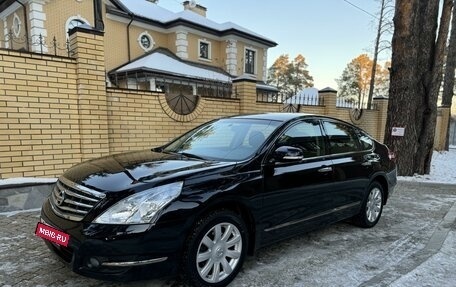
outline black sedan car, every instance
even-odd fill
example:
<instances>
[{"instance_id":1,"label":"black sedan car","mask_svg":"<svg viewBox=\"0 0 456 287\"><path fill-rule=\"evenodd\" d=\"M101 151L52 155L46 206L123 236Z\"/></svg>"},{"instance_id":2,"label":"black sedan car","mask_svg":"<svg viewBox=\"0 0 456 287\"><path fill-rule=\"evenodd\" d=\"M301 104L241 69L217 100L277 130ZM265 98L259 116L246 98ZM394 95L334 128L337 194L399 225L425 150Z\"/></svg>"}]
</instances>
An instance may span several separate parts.
<instances>
[{"instance_id":1,"label":"black sedan car","mask_svg":"<svg viewBox=\"0 0 456 287\"><path fill-rule=\"evenodd\" d=\"M379 221L383 206L393 191L396 181L396 169L392 153L382 144L357 127L336 119L314 115L283 113L271 113L230 117L212 121L194 129L163 146L150 150L120 154L96 159L74 166L60 177L48 200L44 203L36 234L44 239L49 248L69 263L76 273L105 280L129 280L179 274L189 283L196 286L224 286L234 279L247 255L264 246L341 220L350 219L360 227L373 227Z\"/></svg>"}]
</instances>

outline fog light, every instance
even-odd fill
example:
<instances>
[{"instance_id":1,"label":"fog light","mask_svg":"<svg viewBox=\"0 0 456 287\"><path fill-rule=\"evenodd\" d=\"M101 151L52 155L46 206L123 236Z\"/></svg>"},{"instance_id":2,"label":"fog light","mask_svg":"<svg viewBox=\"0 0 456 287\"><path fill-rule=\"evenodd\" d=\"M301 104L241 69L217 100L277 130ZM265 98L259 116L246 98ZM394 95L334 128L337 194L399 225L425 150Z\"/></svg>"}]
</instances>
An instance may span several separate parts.
<instances>
[{"instance_id":1,"label":"fog light","mask_svg":"<svg viewBox=\"0 0 456 287\"><path fill-rule=\"evenodd\" d=\"M101 265L100 261L96 258L95 257L91 257L91 259L90 257L87 263L87 267L90 268L97 268Z\"/></svg>"}]
</instances>

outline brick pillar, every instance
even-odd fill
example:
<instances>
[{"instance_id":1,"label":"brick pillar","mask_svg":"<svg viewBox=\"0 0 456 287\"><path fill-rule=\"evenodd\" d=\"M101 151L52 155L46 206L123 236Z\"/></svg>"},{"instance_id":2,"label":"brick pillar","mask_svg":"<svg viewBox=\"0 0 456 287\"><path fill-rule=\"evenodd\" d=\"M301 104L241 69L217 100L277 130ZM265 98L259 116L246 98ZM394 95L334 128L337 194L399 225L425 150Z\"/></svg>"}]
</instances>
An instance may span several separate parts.
<instances>
[{"instance_id":1,"label":"brick pillar","mask_svg":"<svg viewBox=\"0 0 456 287\"><path fill-rule=\"evenodd\" d=\"M260 112L257 107L256 102L257 98L256 87L256 81L253 79L240 77L233 80L233 88L237 95L240 100L240 114L243 114Z\"/></svg>"},{"instance_id":2,"label":"brick pillar","mask_svg":"<svg viewBox=\"0 0 456 287\"><path fill-rule=\"evenodd\" d=\"M439 107L438 110L437 120L436 124L434 140L434 149L438 151L443 151L445 148L445 143L448 130L449 120L450 122L450 107Z\"/></svg>"},{"instance_id":3,"label":"brick pillar","mask_svg":"<svg viewBox=\"0 0 456 287\"><path fill-rule=\"evenodd\" d=\"M109 151L107 101L105 75L104 44L104 33L87 26L73 28L70 32L70 50L77 63L76 75L77 79L78 105L79 122L81 149L81 156L82 160L107 155Z\"/></svg>"},{"instance_id":4,"label":"brick pillar","mask_svg":"<svg viewBox=\"0 0 456 287\"><path fill-rule=\"evenodd\" d=\"M377 97L373 98L373 106L376 107L377 113L376 133L375 135L376 139L380 141L380 142L384 142L385 130L387 118L388 106L389 99L386 97Z\"/></svg>"},{"instance_id":5,"label":"brick pillar","mask_svg":"<svg viewBox=\"0 0 456 287\"><path fill-rule=\"evenodd\" d=\"M319 94L320 100L323 100L323 103L325 107L324 111L325 115L335 117L337 117L337 109L336 105L337 101L337 91L329 87L328 87L324 89L323 89L318 92Z\"/></svg>"}]
</instances>

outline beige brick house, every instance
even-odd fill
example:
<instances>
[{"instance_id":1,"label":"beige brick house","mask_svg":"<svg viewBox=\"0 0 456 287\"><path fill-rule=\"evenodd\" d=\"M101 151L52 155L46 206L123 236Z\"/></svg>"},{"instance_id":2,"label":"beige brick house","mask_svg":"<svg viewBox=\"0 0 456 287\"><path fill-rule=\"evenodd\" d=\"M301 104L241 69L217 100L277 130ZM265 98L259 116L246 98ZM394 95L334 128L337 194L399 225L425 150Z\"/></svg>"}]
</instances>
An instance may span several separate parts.
<instances>
[{"instance_id":1,"label":"beige brick house","mask_svg":"<svg viewBox=\"0 0 456 287\"><path fill-rule=\"evenodd\" d=\"M102 1L72 0L19 0L2 0L0 6L0 18L2 26L0 48L11 48L34 52L63 55L67 52L68 30L76 26L84 25L95 26L104 31L104 40L106 49L105 58L108 85L126 88L165 91L175 96L179 94L191 95L204 94L214 96L222 96L231 92L231 80L240 76L247 75L259 83L259 89L275 90L273 87L265 87L268 49L277 45L274 41L231 22L221 24L206 18L206 8L188 0L184 2L181 12L175 13L161 7L153 1L141 0L106 0Z\"/></svg>"}]
</instances>

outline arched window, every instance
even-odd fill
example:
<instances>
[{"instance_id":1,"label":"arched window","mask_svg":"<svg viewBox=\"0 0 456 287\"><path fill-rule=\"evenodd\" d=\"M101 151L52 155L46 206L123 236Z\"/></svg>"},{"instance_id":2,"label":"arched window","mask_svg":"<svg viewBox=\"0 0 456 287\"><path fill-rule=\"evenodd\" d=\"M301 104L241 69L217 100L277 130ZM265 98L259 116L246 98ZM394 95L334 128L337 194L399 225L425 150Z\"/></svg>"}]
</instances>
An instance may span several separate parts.
<instances>
[{"instance_id":1,"label":"arched window","mask_svg":"<svg viewBox=\"0 0 456 287\"><path fill-rule=\"evenodd\" d=\"M65 32L68 38L68 31L76 27L80 26L84 24L90 25L90 23L84 18L79 15L75 16L73 16L68 18L65 25Z\"/></svg>"},{"instance_id":2,"label":"arched window","mask_svg":"<svg viewBox=\"0 0 456 287\"><path fill-rule=\"evenodd\" d=\"M79 19L75 19L71 20L68 26L67 32L68 31L74 28L75 27L85 24L85 22Z\"/></svg>"}]
</instances>

